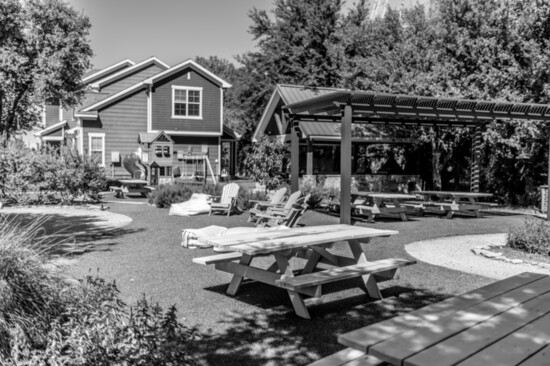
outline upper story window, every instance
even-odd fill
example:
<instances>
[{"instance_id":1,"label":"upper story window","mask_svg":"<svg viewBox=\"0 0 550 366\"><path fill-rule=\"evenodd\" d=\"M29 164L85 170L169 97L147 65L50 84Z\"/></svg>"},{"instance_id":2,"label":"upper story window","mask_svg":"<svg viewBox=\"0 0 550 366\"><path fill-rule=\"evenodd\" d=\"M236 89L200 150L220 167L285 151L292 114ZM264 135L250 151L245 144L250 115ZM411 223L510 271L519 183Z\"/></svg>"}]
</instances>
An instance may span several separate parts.
<instances>
[{"instance_id":1,"label":"upper story window","mask_svg":"<svg viewBox=\"0 0 550 366\"><path fill-rule=\"evenodd\" d=\"M202 88L177 86L172 86L172 118L202 119Z\"/></svg>"}]
</instances>

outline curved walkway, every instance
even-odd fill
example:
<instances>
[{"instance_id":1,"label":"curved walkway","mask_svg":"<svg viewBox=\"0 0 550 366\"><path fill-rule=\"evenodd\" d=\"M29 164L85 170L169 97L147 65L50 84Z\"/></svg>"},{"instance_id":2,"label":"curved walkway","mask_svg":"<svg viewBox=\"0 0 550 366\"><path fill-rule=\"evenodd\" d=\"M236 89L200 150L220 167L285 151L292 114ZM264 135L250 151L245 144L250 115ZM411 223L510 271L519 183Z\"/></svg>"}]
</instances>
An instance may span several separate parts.
<instances>
[{"instance_id":1,"label":"curved walkway","mask_svg":"<svg viewBox=\"0 0 550 366\"><path fill-rule=\"evenodd\" d=\"M485 235L465 235L450 237L440 238L412 243L405 246L405 250L412 256L424 262L431 264L495 279L501 279L515 275L526 271L539 273L550 274L550 270L527 264L516 264L506 263L487 258L473 253L471 249L491 244L504 243L506 239L506 234L487 234Z\"/></svg>"}]
</instances>

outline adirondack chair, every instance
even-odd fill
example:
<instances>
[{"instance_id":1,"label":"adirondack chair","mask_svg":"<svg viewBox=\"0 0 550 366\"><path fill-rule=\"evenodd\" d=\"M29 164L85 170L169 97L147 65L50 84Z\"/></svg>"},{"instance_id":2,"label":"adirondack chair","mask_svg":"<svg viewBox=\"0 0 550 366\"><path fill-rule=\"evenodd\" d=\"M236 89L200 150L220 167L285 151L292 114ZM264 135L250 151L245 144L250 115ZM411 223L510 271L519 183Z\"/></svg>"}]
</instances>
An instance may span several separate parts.
<instances>
[{"instance_id":1,"label":"adirondack chair","mask_svg":"<svg viewBox=\"0 0 550 366\"><path fill-rule=\"evenodd\" d=\"M238 184L234 183L230 183L223 187L222 195L217 202L214 199L210 204L210 209L209 216L211 216L213 212L218 211L223 211L227 212L227 216L231 216L230 215L235 205L239 190Z\"/></svg>"},{"instance_id":2,"label":"adirondack chair","mask_svg":"<svg viewBox=\"0 0 550 366\"><path fill-rule=\"evenodd\" d=\"M309 194L304 197L299 198L285 215L262 214L258 214L257 227L263 227L268 226L270 227L283 225L290 228L297 226L298 222L304 213L307 209L309 207L307 203L312 195Z\"/></svg>"},{"instance_id":3,"label":"adirondack chair","mask_svg":"<svg viewBox=\"0 0 550 366\"><path fill-rule=\"evenodd\" d=\"M287 214L288 212L292 207L298 200L302 196L302 192L298 190L290 195L284 205L273 207L271 207L266 210L267 214L283 216Z\"/></svg>"},{"instance_id":4,"label":"adirondack chair","mask_svg":"<svg viewBox=\"0 0 550 366\"><path fill-rule=\"evenodd\" d=\"M249 200L255 203L254 207L249 210L249 215L248 222L253 222L257 220L256 214L258 213L265 212L265 210L274 207L280 206L284 199L287 190L286 186L276 191L273 195L270 201L263 201Z\"/></svg>"}]
</instances>

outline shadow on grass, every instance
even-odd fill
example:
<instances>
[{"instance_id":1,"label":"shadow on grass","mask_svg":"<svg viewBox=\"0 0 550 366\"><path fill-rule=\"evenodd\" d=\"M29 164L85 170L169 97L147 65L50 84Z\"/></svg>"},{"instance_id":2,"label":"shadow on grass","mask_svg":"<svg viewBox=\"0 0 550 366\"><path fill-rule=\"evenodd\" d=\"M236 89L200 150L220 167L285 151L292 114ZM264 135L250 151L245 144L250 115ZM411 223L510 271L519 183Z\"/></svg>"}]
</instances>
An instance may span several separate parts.
<instances>
[{"instance_id":1,"label":"shadow on grass","mask_svg":"<svg viewBox=\"0 0 550 366\"><path fill-rule=\"evenodd\" d=\"M247 296L239 295L239 300L246 301L251 298L255 298L254 302L260 304L270 303L270 310L251 313L237 312L230 313L220 326L226 331L207 334L200 343L193 345L193 354L205 365L304 365L345 348L336 341L338 335L405 313L442 300L445 296L405 287L391 287L381 291L385 300L373 301L365 295L359 295L326 302L306 301L312 320L296 317L284 291L272 291L273 287L260 292L252 291L251 284L242 290L251 294ZM276 296L280 300L273 302L272 296Z\"/></svg>"},{"instance_id":2,"label":"shadow on grass","mask_svg":"<svg viewBox=\"0 0 550 366\"><path fill-rule=\"evenodd\" d=\"M71 255L72 256L92 251L104 251L109 250L109 247L118 243L112 239L126 235L142 231L146 229L133 229L117 228L107 225L107 221L100 218L94 215L80 215L68 216L54 213L50 214L20 213L9 213L4 215L4 220L11 225L17 225L22 228L24 228L40 220L41 227L37 234L36 239L41 242L40 246L47 254L59 256Z\"/></svg>"}]
</instances>

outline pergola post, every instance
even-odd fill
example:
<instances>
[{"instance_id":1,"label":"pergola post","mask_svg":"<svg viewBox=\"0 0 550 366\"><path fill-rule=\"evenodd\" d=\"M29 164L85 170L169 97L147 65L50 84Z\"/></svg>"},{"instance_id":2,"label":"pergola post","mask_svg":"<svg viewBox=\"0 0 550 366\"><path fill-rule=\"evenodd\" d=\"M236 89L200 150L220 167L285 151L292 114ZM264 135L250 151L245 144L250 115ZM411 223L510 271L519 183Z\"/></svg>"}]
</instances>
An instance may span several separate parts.
<instances>
[{"instance_id":1,"label":"pergola post","mask_svg":"<svg viewBox=\"0 0 550 366\"><path fill-rule=\"evenodd\" d=\"M306 174L308 175L312 175L313 173L313 143L309 138L307 141L307 155L306 170Z\"/></svg>"},{"instance_id":2,"label":"pergola post","mask_svg":"<svg viewBox=\"0 0 550 366\"><path fill-rule=\"evenodd\" d=\"M343 109L341 127L341 135L340 156L341 160L340 169L340 224L351 224L351 168L352 136L351 132L353 111L351 104L347 104Z\"/></svg>"},{"instance_id":3,"label":"pergola post","mask_svg":"<svg viewBox=\"0 0 550 366\"><path fill-rule=\"evenodd\" d=\"M475 128L473 142L472 141L473 160L471 166L471 183L470 188L471 192L480 192L480 164L481 150L482 134L482 130L481 126L476 126Z\"/></svg>"},{"instance_id":4,"label":"pergola post","mask_svg":"<svg viewBox=\"0 0 550 366\"><path fill-rule=\"evenodd\" d=\"M291 122L290 135L291 145L291 173L290 171L291 177L291 192L295 192L299 190L299 144L298 127L292 119Z\"/></svg>"},{"instance_id":5,"label":"pergola post","mask_svg":"<svg viewBox=\"0 0 550 366\"><path fill-rule=\"evenodd\" d=\"M547 189L547 221L550 221L550 171L550 124L547 124L548 128L547 132L548 136L548 164Z\"/></svg>"}]
</instances>

